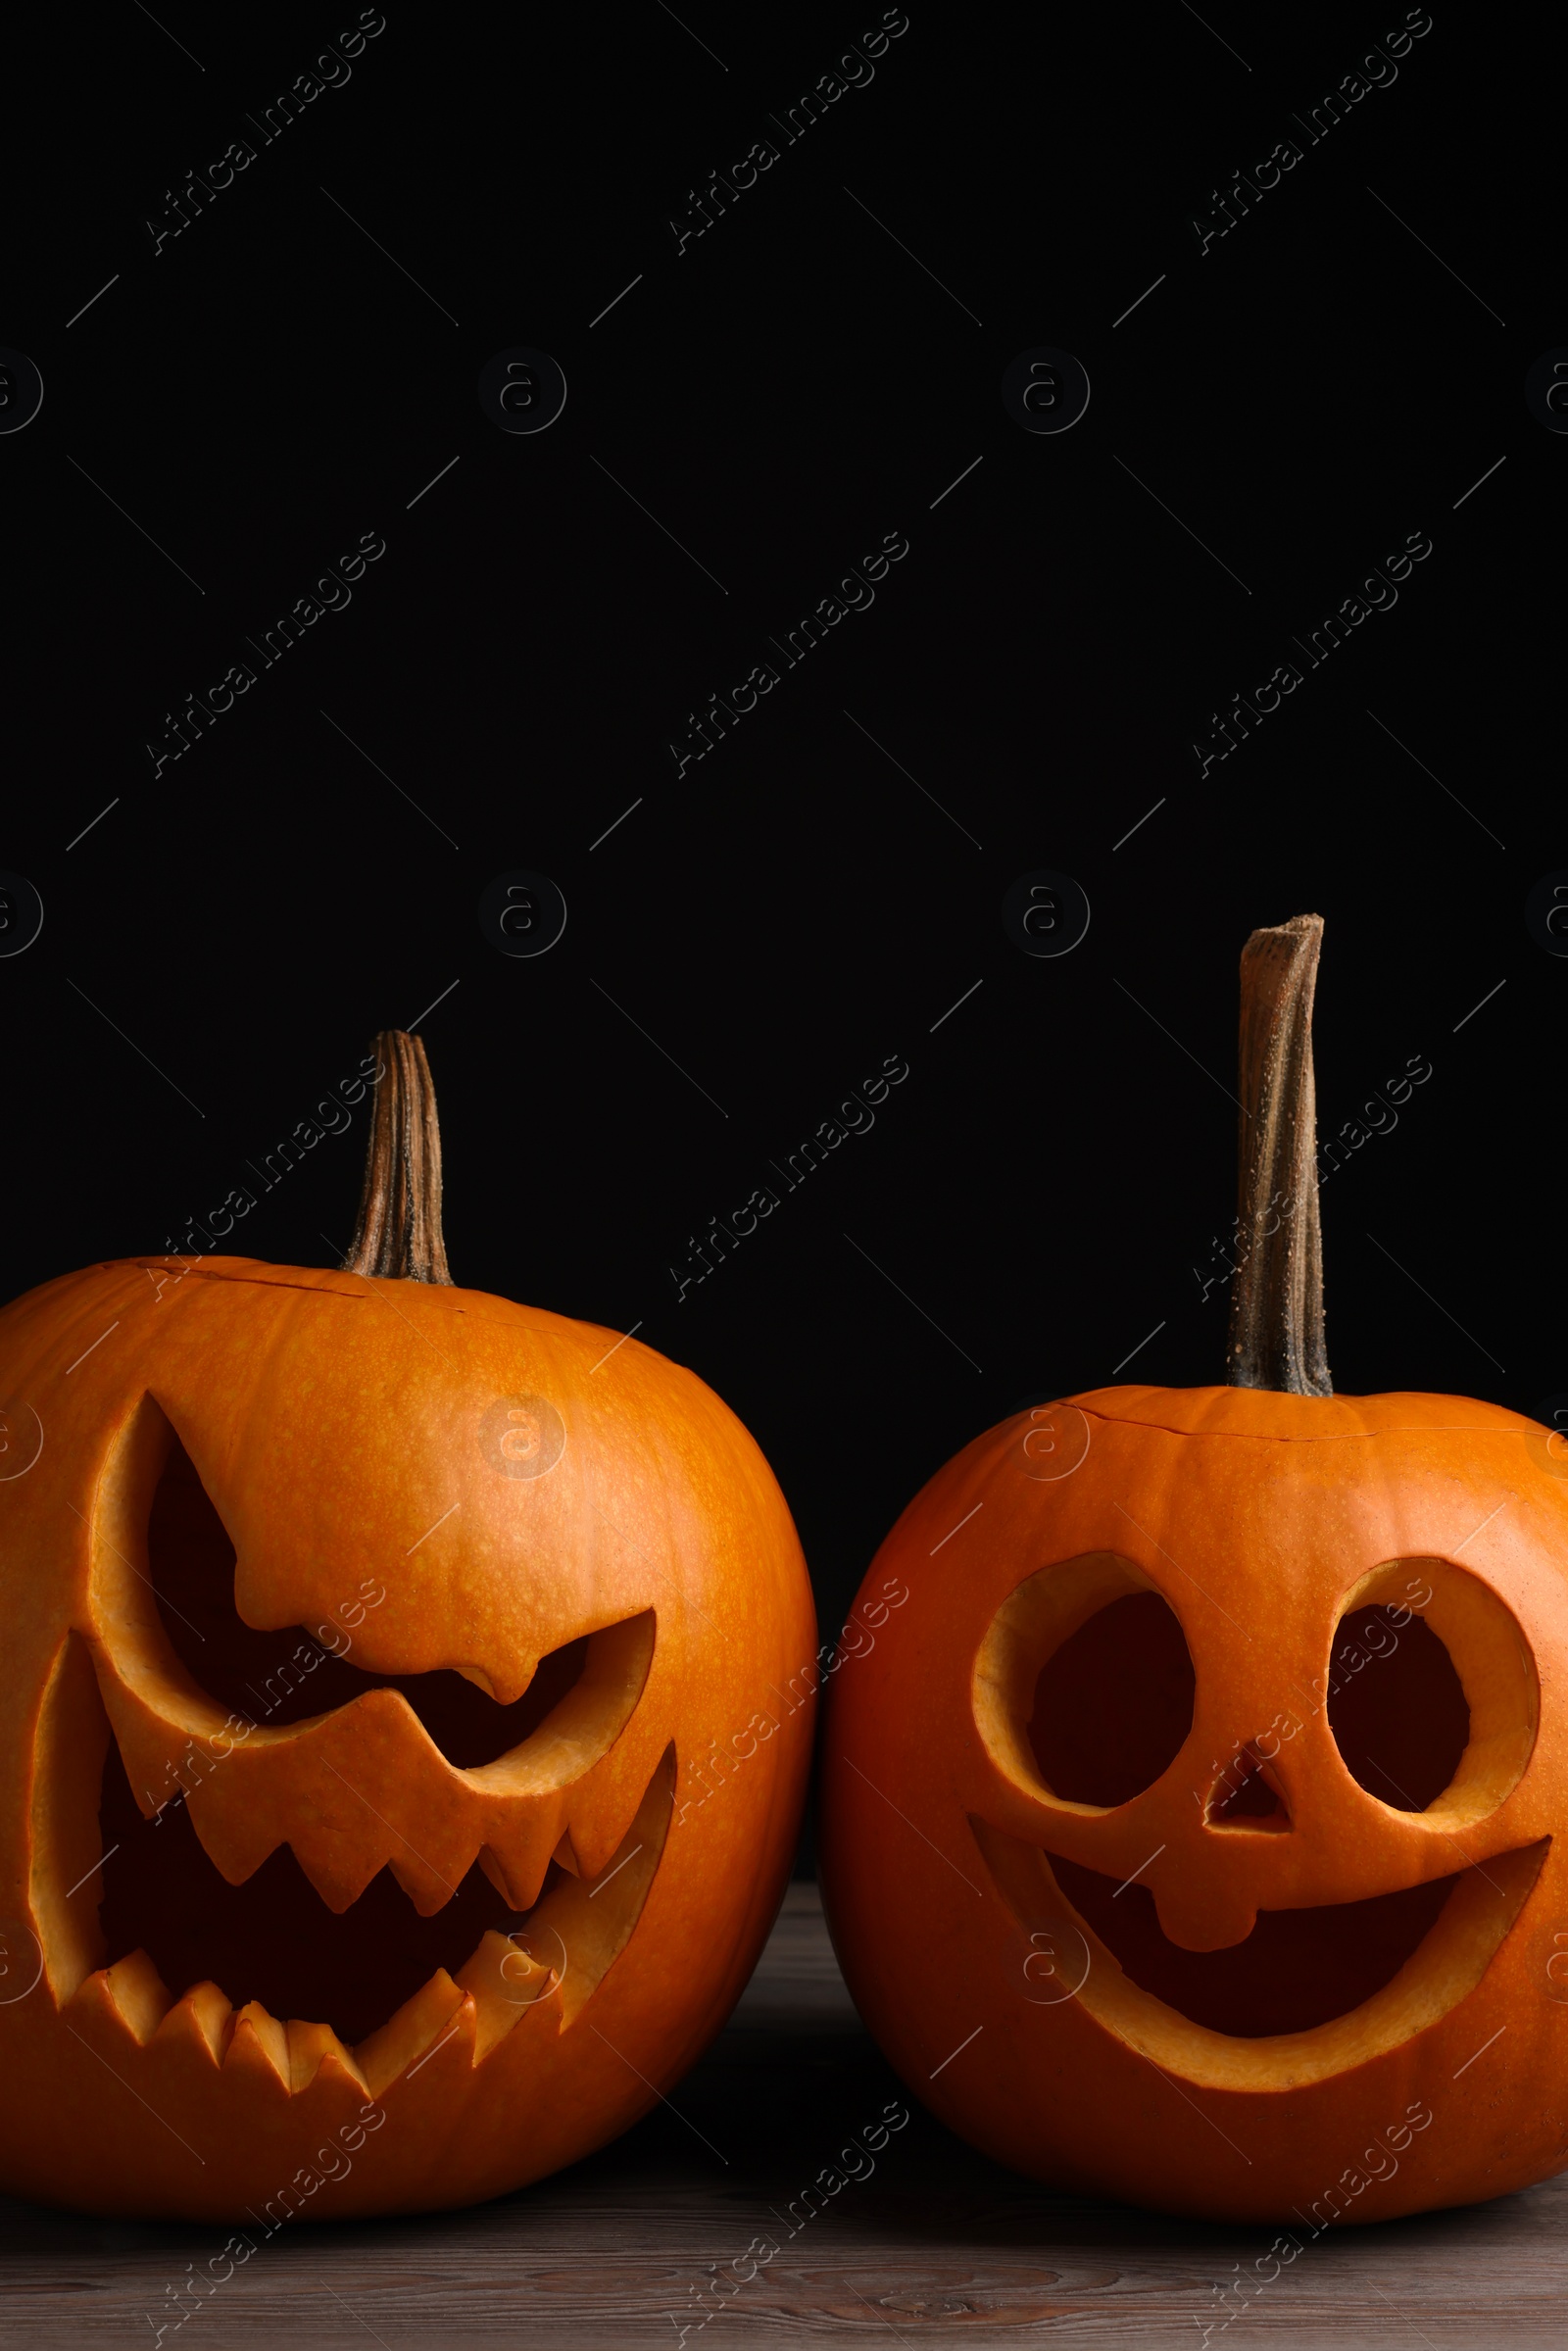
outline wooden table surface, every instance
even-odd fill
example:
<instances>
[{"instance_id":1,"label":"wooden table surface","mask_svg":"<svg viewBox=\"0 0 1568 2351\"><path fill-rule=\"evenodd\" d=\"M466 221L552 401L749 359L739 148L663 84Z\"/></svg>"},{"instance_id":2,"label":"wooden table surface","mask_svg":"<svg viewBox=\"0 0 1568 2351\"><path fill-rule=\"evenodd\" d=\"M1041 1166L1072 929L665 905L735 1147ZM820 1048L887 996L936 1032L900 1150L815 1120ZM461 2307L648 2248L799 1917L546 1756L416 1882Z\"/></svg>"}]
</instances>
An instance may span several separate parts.
<instances>
[{"instance_id":1,"label":"wooden table surface","mask_svg":"<svg viewBox=\"0 0 1568 2351\"><path fill-rule=\"evenodd\" d=\"M846 2140L904 2092L857 2020L825 1937L813 1886L795 1886L759 1971L726 2032L664 2107L598 2156L520 2194L471 2211L281 2233L165 2343L304 2350L379 2342L389 2351L517 2344L539 2351L679 2345L759 2345L858 2337L867 2343L1034 2334L1064 2345L1124 2343L1200 2351L1204 2326L1223 2324L1213 2288L1265 2248L1271 2231L1186 2224L1047 2191L978 2157L918 2110L879 2158L874 2176L848 2186L705 2327L712 2279L776 2221ZM1361 2345L1423 2342L1442 2351L1568 2337L1568 2176L1521 2195L1388 2227L1336 2231L1311 2246L1235 2321L1231 2351L1254 2338L1357 2351ZM95 2223L0 2199L0 2345L149 2344L172 2309L166 2292L222 2242L221 2229Z\"/></svg>"}]
</instances>

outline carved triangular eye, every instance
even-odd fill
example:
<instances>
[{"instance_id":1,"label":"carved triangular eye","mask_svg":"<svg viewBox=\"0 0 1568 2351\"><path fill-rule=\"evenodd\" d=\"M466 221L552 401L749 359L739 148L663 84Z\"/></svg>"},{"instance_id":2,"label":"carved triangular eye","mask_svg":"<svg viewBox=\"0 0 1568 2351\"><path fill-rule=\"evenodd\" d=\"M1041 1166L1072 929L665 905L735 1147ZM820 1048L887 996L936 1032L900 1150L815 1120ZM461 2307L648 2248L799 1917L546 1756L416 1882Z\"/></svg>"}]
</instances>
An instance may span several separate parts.
<instances>
[{"instance_id":1,"label":"carved triangular eye","mask_svg":"<svg viewBox=\"0 0 1568 2351\"><path fill-rule=\"evenodd\" d=\"M385 1586L372 1578L332 1593L318 1622L296 1629L258 1631L238 1616L234 1600L235 1550L185 1448L175 1437L153 1501L148 1532L148 1571L169 1644L191 1677L223 1711L273 1729L334 1710L379 1686L401 1691L448 1762L468 1770L492 1762L525 1740L580 1678L589 1640L575 1640L543 1658L527 1690L512 1704L499 1704L456 1670L399 1676L365 1671L355 1662L360 1631L385 1596Z\"/></svg>"}]
</instances>

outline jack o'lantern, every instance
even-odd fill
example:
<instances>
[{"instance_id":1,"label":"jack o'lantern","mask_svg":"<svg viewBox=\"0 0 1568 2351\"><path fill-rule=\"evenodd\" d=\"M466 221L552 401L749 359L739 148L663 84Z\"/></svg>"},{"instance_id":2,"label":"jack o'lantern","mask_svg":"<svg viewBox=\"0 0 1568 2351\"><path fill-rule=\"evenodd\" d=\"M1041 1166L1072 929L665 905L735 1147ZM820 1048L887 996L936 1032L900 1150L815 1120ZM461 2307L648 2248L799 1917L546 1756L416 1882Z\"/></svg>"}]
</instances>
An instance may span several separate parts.
<instances>
[{"instance_id":1,"label":"jack o'lantern","mask_svg":"<svg viewBox=\"0 0 1568 2351\"><path fill-rule=\"evenodd\" d=\"M788 1876L809 1753L809 1708L775 1721L769 1693L814 1652L810 1593L790 1514L755 1442L699 1379L631 1338L451 1284L441 1239L439 1143L422 1046L385 1032L359 1233L341 1271L275 1266L241 1257L125 1259L48 1283L0 1315L0 2181L7 2190L100 2212L230 2220L268 2231L288 2220L454 2205L513 2189L591 2151L646 2111L718 2030L753 1967ZM731 1767L718 1788L692 1776L717 1744Z\"/></svg>"},{"instance_id":2,"label":"jack o'lantern","mask_svg":"<svg viewBox=\"0 0 1568 2351\"><path fill-rule=\"evenodd\" d=\"M836 1676L824 1742L821 1867L832 1934L860 2012L905 2080L951 2128L1020 2172L1190 2216L1279 2222L1300 2233L1516 2190L1568 2163L1568 1491L1536 1424L1490 1404L1431 1395L1334 1396L1324 1360L1310 1029L1320 920L1255 932L1243 953L1241 1216L1226 1387L1113 1387L1021 1413L969 1445L909 1504L881 1548L867 1584L895 1570L910 1591L896 1633Z\"/></svg>"}]
</instances>

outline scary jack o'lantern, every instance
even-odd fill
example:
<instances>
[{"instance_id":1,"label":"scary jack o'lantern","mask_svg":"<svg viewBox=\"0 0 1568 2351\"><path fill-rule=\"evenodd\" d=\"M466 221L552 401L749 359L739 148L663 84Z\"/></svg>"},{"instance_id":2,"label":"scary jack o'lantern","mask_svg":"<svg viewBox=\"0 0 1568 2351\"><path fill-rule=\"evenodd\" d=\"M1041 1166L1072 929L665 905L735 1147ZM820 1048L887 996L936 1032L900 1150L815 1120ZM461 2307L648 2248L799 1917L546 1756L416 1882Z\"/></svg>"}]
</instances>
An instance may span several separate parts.
<instances>
[{"instance_id":1,"label":"scary jack o'lantern","mask_svg":"<svg viewBox=\"0 0 1568 2351\"><path fill-rule=\"evenodd\" d=\"M904 1511L867 1581L897 1570L911 1592L897 1633L836 1676L825 1739L821 1866L833 1937L861 2013L906 2082L955 2130L996 2157L1050 2182L1192 2215L1281 2222L1299 2234L1520 2188L1568 2163L1568 1491L1544 1431L1500 1407L1432 1395L1333 1396L1323 1350L1309 1013L1322 923L1305 917L1253 935L1243 955L1241 1217L1226 1387L1180 1391L1119 1386L1016 1416L966 1446Z\"/></svg>"},{"instance_id":2,"label":"scary jack o'lantern","mask_svg":"<svg viewBox=\"0 0 1568 2351\"><path fill-rule=\"evenodd\" d=\"M243 1258L122 1260L46 1284L0 1318L0 2184L98 2212L233 2220L269 2231L288 2220L452 2205L513 2189L591 2151L644 2112L716 2032L752 1969L788 1875L809 1753L810 1707L770 1701L814 1648L805 1562L783 1498L748 1432L701 1381L631 1338L450 1284L440 1234L439 1144L422 1047L387 1032L357 1242L342 1272L277 1267ZM717 1742L731 1767L717 1785L699 1769Z\"/></svg>"}]
</instances>

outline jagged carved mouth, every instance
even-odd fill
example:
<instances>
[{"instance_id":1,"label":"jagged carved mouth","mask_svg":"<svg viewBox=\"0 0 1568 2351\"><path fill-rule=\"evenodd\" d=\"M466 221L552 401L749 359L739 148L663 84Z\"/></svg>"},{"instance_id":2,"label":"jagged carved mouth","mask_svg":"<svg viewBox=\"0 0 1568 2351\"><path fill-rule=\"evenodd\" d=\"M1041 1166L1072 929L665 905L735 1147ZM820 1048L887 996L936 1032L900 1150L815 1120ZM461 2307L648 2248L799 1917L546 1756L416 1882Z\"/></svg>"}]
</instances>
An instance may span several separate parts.
<instances>
[{"instance_id":1,"label":"jagged carved mouth","mask_svg":"<svg viewBox=\"0 0 1568 2351\"><path fill-rule=\"evenodd\" d=\"M56 1664L39 1738L45 1784L80 1785L84 1755L104 1755L95 1845L84 1816L76 1832L102 1858L74 1884L36 1889L56 1980L74 1984L75 2000L108 2001L143 2042L177 2004L221 2063L262 2052L291 2091L305 2087L329 2056L377 2093L447 2035L469 2002L476 2064L528 2016L553 2033L568 2028L633 1934L657 1870L671 1813L675 1754L643 1727L627 1741L654 1655L652 1614L578 1638L543 1659L520 1697L504 1704L458 1671L372 1675L311 1635L258 1632L235 1613L233 1546L176 1439L151 1496L144 1574L127 1553L128 1528L98 1564L108 1630L95 1648L74 1635Z\"/></svg>"}]
</instances>

